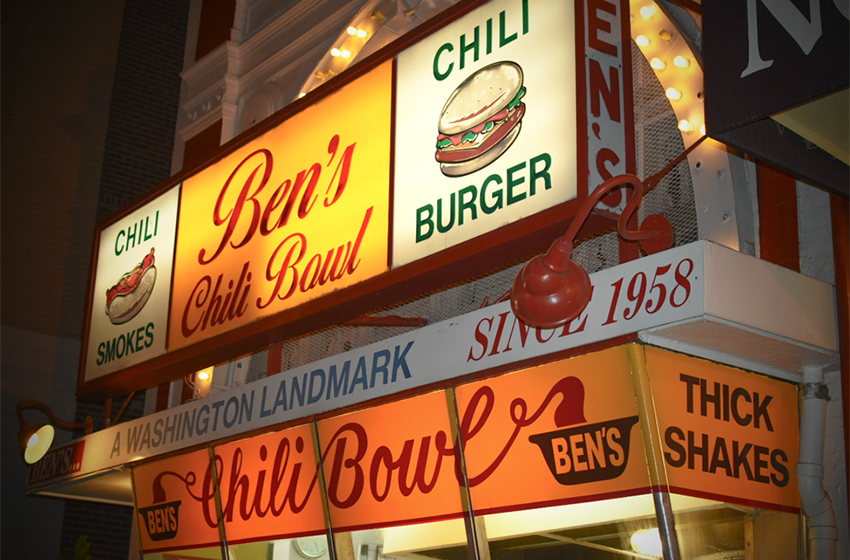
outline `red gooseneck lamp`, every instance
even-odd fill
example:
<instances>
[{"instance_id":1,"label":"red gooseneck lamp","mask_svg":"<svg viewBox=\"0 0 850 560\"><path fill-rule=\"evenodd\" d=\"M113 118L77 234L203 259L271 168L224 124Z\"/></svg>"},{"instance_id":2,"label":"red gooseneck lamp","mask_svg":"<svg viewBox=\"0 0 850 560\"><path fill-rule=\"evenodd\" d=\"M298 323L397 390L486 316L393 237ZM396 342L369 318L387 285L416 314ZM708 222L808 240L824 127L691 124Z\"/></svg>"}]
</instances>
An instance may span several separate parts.
<instances>
[{"instance_id":1,"label":"red gooseneck lamp","mask_svg":"<svg viewBox=\"0 0 850 560\"><path fill-rule=\"evenodd\" d=\"M649 177L643 182L634 175L626 174L613 177L600 185L584 202L565 235L557 239L546 253L533 258L518 273L511 290L511 307L515 315L528 325L545 328L553 328L573 320L585 309L591 298L591 286L588 273L571 258L577 233L601 198L616 188L631 184L633 191L618 221L618 233L625 240L640 243L640 247L649 255L672 248L675 235L668 219L658 213L647 217L637 230L629 230L627 225L639 206L644 195L655 187L665 175L677 165L706 138L701 137L660 171Z\"/></svg>"}]
</instances>

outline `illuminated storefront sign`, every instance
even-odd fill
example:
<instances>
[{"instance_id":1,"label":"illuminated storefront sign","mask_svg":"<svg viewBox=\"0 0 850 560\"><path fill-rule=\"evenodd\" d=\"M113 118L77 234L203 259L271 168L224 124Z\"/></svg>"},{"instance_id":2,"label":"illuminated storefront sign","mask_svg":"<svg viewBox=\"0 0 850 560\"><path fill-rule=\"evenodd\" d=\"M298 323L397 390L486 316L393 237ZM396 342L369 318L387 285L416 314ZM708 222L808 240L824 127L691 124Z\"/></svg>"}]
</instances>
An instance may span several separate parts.
<instances>
[{"instance_id":1,"label":"illuminated storefront sign","mask_svg":"<svg viewBox=\"0 0 850 560\"><path fill-rule=\"evenodd\" d=\"M457 388L465 455L472 500L477 511L482 514L626 496L649 492L648 473L628 360L623 346L542 366Z\"/></svg>"},{"instance_id":2,"label":"illuminated storefront sign","mask_svg":"<svg viewBox=\"0 0 850 560\"><path fill-rule=\"evenodd\" d=\"M628 8L619 2L499 0L484 5L399 54L395 143L396 150L393 247L393 266L399 266L440 251L572 199L614 175L633 171L634 159L631 147L630 52L626 38ZM611 208L619 207L621 198L618 193L604 201Z\"/></svg>"},{"instance_id":3,"label":"illuminated storefront sign","mask_svg":"<svg viewBox=\"0 0 850 560\"><path fill-rule=\"evenodd\" d=\"M671 491L746 505L793 512L799 512L800 500L794 475L799 445L797 386L686 356L648 347L646 351L647 364L662 444L665 467Z\"/></svg>"},{"instance_id":4,"label":"illuminated storefront sign","mask_svg":"<svg viewBox=\"0 0 850 560\"><path fill-rule=\"evenodd\" d=\"M180 189L178 185L102 231L99 238L94 292L91 299L90 320L85 365L85 379L89 380L147 360L165 352L174 249Z\"/></svg>"},{"instance_id":5,"label":"illuminated storefront sign","mask_svg":"<svg viewBox=\"0 0 850 560\"><path fill-rule=\"evenodd\" d=\"M322 456L319 472L310 424L234 442L134 468L136 501L145 552L212 546L221 528L230 544L322 534L326 530L323 495L334 533L458 519L470 508L481 516L644 495L652 490L640 423L650 421L637 409L632 368L627 347L623 345L318 421L314 426ZM666 471L666 488L673 493L791 513L800 511L793 470L798 442L795 386L698 359L648 347L644 350L654 406L663 454L653 472Z\"/></svg>"},{"instance_id":6,"label":"illuminated storefront sign","mask_svg":"<svg viewBox=\"0 0 850 560\"><path fill-rule=\"evenodd\" d=\"M225 332L384 272L387 267L387 235L389 219L389 155L391 63L387 63L189 178L183 184L169 339L170 351Z\"/></svg>"},{"instance_id":7,"label":"illuminated storefront sign","mask_svg":"<svg viewBox=\"0 0 850 560\"><path fill-rule=\"evenodd\" d=\"M387 285L407 277L394 269L563 204L566 218L593 183L631 169L629 70L623 60L627 26L623 2L497 0L482 5L383 62L213 162L159 198L172 202L168 212L149 204L103 230L91 311L92 323L80 382L85 389L114 388L117 377L99 378L120 371L122 387L140 386L140 376L155 370L157 383L184 364L189 370L254 349L262 335L290 321L282 313L377 276ZM125 272L141 278L140 298L128 299L120 289L105 302L107 289ZM535 224L518 224L519 238L534 236ZM237 340L216 347L214 341L235 330ZM558 219L550 212L544 221L550 225ZM215 346L221 353L215 357L205 355ZM616 211L617 201L605 200Z\"/></svg>"},{"instance_id":8,"label":"illuminated storefront sign","mask_svg":"<svg viewBox=\"0 0 850 560\"><path fill-rule=\"evenodd\" d=\"M530 2L526 0L496 0L477 9L398 55L393 261L394 266L406 264L576 197L577 156L576 85L575 9L572 2Z\"/></svg>"},{"instance_id":9,"label":"illuminated storefront sign","mask_svg":"<svg viewBox=\"0 0 850 560\"><path fill-rule=\"evenodd\" d=\"M142 540L146 551L200 547L214 545L219 533L219 518L217 514L215 490L219 491L222 517L230 543L234 544L262 539L275 539L324 533L324 519L310 426L306 425L216 447L214 463L210 461L209 452L205 450L135 468L133 472L140 526L144 525Z\"/></svg>"},{"instance_id":10,"label":"illuminated storefront sign","mask_svg":"<svg viewBox=\"0 0 850 560\"><path fill-rule=\"evenodd\" d=\"M217 546L219 538L215 501L215 489L208 451L206 449L133 468L133 473L138 526L143 548L148 552L165 549L191 548L197 546Z\"/></svg>"},{"instance_id":11,"label":"illuminated storefront sign","mask_svg":"<svg viewBox=\"0 0 850 560\"><path fill-rule=\"evenodd\" d=\"M324 533L322 492L325 488L331 525L336 532L454 519L463 516L467 479L473 504L480 514L636 495L649 492L649 482L626 350L623 346L530 369L457 388L457 415L454 423L451 391L439 391L319 421L316 426L322 454L324 485L320 484L310 424L214 447L214 462L206 450L134 468L137 510L146 527L142 545L148 551L209 546L212 532L219 528L215 502L218 488L225 533L230 544ZM468 479L463 478L462 456L465 460Z\"/></svg>"},{"instance_id":12,"label":"illuminated storefront sign","mask_svg":"<svg viewBox=\"0 0 850 560\"><path fill-rule=\"evenodd\" d=\"M318 422L319 437L325 454L323 458L331 520L335 531L348 531L361 528L429 521L458 517L462 514L461 489L456 476L455 451L445 393L438 392Z\"/></svg>"},{"instance_id":13,"label":"illuminated storefront sign","mask_svg":"<svg viewBox=\"0 0 850 560\"><path fill-rule=\"evenodd\" d=\"M229 542L233 544L261 539L276 539L323 533L325 524L317 473L317 463L310 426L306 425L231 443L215 448L221 492L223 518Z\"/></svg>"}]
</instances>

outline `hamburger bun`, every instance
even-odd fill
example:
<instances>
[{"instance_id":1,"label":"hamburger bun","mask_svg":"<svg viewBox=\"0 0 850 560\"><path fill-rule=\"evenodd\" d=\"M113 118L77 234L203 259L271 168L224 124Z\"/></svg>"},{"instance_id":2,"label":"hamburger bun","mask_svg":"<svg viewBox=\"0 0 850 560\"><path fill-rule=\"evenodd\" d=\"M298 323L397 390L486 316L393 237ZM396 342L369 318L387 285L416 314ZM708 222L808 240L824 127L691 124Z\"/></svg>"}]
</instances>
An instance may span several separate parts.
<instances>
[{"instance_id":1,"label":"hamburger bun","mask_svg":"<svg viewBox=\"0 0 850 560\"><path fill-rule=\"evenodd\" d=\"M472 173L492 163L511 146L518 136L526 105L520 101L525 94L522 69L514 62L504 61L489 65L471 75L454 90L444 105L439 118L435 159L440 163L441 172L448 177L457 177Z\"/></svg>"},{"instance_id":2,"label":"hamburger bun","mask_svg":"<svg viewBox=\"0 0 850 560\"><path fill-rule=\"evenodd\" d=\"M507 61L489 65L468 77L451 95L442 109L438 125L439 132L448 136L457 134L485 122L504 108L521 90L523 83L523 72L518 64Z\"/></svg>"}]
</instances>

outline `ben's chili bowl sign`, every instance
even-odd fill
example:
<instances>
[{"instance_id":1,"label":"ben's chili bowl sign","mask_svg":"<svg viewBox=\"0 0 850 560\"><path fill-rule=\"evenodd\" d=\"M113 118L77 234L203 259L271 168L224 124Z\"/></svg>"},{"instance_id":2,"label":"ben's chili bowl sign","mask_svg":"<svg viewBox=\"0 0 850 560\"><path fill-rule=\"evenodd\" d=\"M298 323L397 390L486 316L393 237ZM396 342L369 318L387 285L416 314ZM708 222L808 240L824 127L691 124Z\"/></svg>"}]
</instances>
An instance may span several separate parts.
<instances>
[{"instance_id":1,"label":"ben's chili bowl sign","mask_svg":"<svg viewBox=\"0 0 850 560\"><path fill-rule=\"evenodd\" d=\"M331 525L339 532L461 517L463 485L468 484L480 512L494 512L648 493L649 483L625 349L620 347L460 387L457 391L458 432L452 433L445 392L439 391L319 421L317 427ZM211 458L206 449L134 468L138 515L146 530L142 535L146 551L186 548L208 544L220 522L216 514L214 465L221 499L221 514L230 543L322 533L324 525L318 470L309 424L215 447ZM464 477L458 459L465 453L468 478Z\"/></svg>"},{"instance_id":2,"label":"ben's chili bowl sign","mask_svg":"<svg viewBox=\"0 0 850 560\"><path fill-rule=\"evenodd\" d=\"M384 272L387 267L387 245L389 190L391 63L387 62L334 94L312 106L183 182L168 349L174 350L290 308Z\"/></svg>"},{"instance_id":3,"label":"ben's chili bowl sign","mask_svg":"<svg viewBox=\"0 0 850 560\"><path fill-rule=\"evenodd\" d=\"M573 1L495 0L473 11L398 55L395 187L394 201L393 266L399 266L458 244L576 197L577 160L576 85L574 26L575 12Z\"/></svg>"}]
</instances>

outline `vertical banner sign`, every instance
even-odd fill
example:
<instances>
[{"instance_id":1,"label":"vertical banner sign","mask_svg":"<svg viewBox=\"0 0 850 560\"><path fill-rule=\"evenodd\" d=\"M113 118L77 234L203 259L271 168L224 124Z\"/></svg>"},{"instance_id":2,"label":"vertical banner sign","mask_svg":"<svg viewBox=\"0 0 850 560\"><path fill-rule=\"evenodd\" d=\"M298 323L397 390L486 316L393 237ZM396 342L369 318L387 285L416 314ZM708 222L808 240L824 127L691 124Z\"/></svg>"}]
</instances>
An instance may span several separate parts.
<instances>
[{"instance_id":1,"label":"vertical banner sign","mask_svg":"<svg viewBox=\"0 0 850 560\"><path fill-rule=\"evenodd\" d=\"M584 29L585 64L584 73L586 97L588 112L587 143L588 147L587 162L591 192L606 180L621 174L636 172L633 142L634 137L631 66L631 46L629 28L629 3L618 0L581 0L580 5L586 12L582 22ZM602 199L602 205L610 210L621 210L626 204L621 190L616 190Z\"/></svg>"},{"instance_id":2,"label":"vertical banner sign","mask_svg":"<svg viewBox=\"0 0 850 560\"><path fill-rule=\"evenodd\" d=\"M393 243L393 266L401 266L577 197L578 190L577 143L575 9L572 0L495 0L476 9L399 54L397 66Z\"/></svg>"},{"instance_id":3,"label":"vertical banner sign","mask_svg":"<svg viewBox=\"0 0 850 560\"><path fill-rule=\"evenodd\" d=\"M186 180L183 185L168 350L173 350L209 338L375 276L387 270L389 196L391 83L392 61L387 62Z\"/></svg>"},{"instance_id":4,"label":"vertical banner sign","mask_svg":"<svg viewBox=\"0 0 850 560\"><path fill-rule=\"evenodd\" d=\"M252 541L289 538L323 533L325 526L320 489L317 477L317 461L314 450L310 425L294 428L224 445L216 448L216 458L219 469L223 516L228 543L233 544Z\"/></svg>"},{"instance_id":5,"label":"vertical banner sign","mask_svg":"<svg viewBox=\"0 0 850 560\"><path fill-rule=\"evenodd\" d=\"M344 531L455 518L462 515L461 489L455 473L455 455L445 393L437 392L321 421L318 426L331 519L334 531Z\"/></svg>"},{"instance_id":6,"label":"vertical banner sign","mask_svg":"<svg viewBox=\"0 0 850 560\"><path fill-rule=\"evenodd\" d=\"M142 362L166 352L166 341L169 300L180 189L179 185L101 231L98 246L96 272L92 296L84 378L88 381Z\"/></svg>"},{"instance_id":7,"label":"vertical banner sign","mask_svg":"<svg viewBox=\"0 0 850 560\"><path fill-rule=\"evenodd\" d=\"M650 484L626 348L618 347L458 387L457 392L462 434L472 502L477 513L485 514L607 499L649 493Z\"/></svg>"},{"instance_id":8,"label":"vertical banner sign","mask_svg":"<svg viewBox=\"0 0 850 560\"><path fill-rule=\"evenodd\" d=\"M158 551L219 546L219 536L212 474L208 450L203 449L193 453L182 455L134 468L133 473L136 497L137 519L144 552L149 553Z\"/></svg>"},{"instance_id":9,"label":"vertical banner sign","mask_svg":"<svg viewBox=\"0 0 850 560\"><path fill-rule=\"evenodd\" d=\"M794 470L797 463L799 442L797 389L795 385L728 367L654 348L646 347L647 366L660 434L669 486L673 492L756 507L798 513L800 506Z\"/></svg>"}]
</instances>

